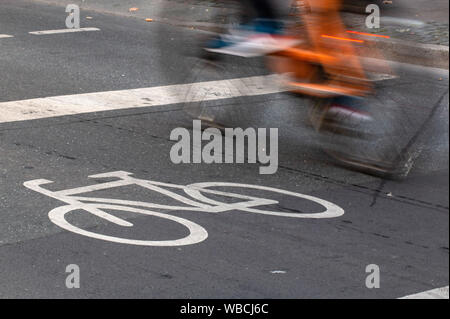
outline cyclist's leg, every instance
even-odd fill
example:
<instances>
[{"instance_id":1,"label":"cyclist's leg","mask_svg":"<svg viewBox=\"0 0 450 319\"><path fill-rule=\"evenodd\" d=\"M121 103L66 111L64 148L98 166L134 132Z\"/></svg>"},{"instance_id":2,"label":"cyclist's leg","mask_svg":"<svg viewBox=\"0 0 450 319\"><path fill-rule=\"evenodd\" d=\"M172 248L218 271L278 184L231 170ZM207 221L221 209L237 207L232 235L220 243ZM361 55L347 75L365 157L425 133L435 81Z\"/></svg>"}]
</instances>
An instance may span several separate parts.
<instances>
[{"instance_id":1,"label":"cyclist's leg","mask_svg":"<svg viewBox=\"0 0 450 319\"><path fill-rule=\"evenodd\" d=\"M330 100L331 101L327 118L331 120L328 124L358 129L358 126L363 126L368 122L372 121L371 113L365 101L364 97L370 90L370 86L368 83L357 52L351 42L347 41L338 41L334 38L346 38L345 26L340 15L340 8L343 0L315 0L309 2L313 13L310 13L315 22L309 29L309 34L315 50L326 55L332 55L337 57L340 62L324 63L322 65L327 75L332 86L353 88L360 92L359 96L338 96Z\"/></svg>"}]
</instances>

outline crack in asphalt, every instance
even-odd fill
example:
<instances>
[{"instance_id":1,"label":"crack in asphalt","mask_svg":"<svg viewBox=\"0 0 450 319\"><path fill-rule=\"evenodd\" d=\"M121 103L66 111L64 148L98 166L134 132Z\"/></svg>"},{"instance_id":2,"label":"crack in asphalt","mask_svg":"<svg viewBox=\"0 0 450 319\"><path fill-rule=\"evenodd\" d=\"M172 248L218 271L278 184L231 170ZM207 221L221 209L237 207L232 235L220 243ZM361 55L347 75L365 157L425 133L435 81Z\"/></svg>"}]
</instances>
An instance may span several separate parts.
<instances>
[{"instance_id":1,"label":"crack in asphalt","mask_svg":"<svg viewBox=\"0 0 450 319\"><path fill-rule=\"evenodd\" d=\"M333 184L359 189L360 190L353 189L354 191L358 191L366 194L374 192L380 193L380 197L382 194L384 199L392 200L413 205L419 207L433 208L439 210L444 210L448 211L449 207L439 204L416 199L407 196L399 195L395 195L395 197L391 197L377 188L373 188L362 185L355 184L332 178L318 174L314 173L310 173L302 170L279 165L279 169L284 169L288 171L299 173L305 176Z\"/></svg>"},{"instance_id":2,"label":"crack in asphalt","mask_svg":"<svg viewBox=\"0 0 450 319\"><path fill-rule=\"evenodd\" d=\"M449 89L441 95L437 101L433 106L430 112L427 117L418 128L414 134L408 142L400 152L397 158L394 162L397 166L400 162L402 160L403 154L407 154L408 152L413 146L417 141L421 135L423 135L440 106L444 98L449 92ZM379 186L374 193L374 196L370 207L372 207L376 204L377 200L386 184L388 180L382 180ZM414 200L420 202L424 203L419 200Z\"/></svg>"}]
</instances>

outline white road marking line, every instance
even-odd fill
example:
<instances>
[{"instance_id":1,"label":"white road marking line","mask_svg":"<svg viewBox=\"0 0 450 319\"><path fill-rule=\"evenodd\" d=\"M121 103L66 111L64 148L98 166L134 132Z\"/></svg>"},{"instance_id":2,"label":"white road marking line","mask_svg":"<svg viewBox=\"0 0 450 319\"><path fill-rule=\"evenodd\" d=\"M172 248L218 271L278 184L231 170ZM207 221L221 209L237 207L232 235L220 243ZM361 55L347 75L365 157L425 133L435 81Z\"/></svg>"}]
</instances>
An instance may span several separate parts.
<instances>
[{"instance_id":1,"label":"white road marking line","mask_svg":"<svg viewBox=\"0 0 450 319\"><path fill-rule=\"evenodd\" d=\"M14 36L6 34L0 34L0 38L10 38L14 37Z\"/></svg>"},{"instance_id":2,"label":"white road marking line","mask_svg":"<svg viewBox=\"0 0 450 319\"><path fill-rule=\"evenodd\" d=\"M381 17L381 23L384 24L382 23L390 24L408 26L421 26L425 24L423 21L411 19L402 18L385 16L386 17Z\"/></svg>"},{"instance_id":3,"label":"white road marking line","mask_svg":"<svg viewBox=\"0 0 450 319\"><path fill-rule=\"evenodd\" d=\"M258 76L225 80L213 81L135 89L60 96L5 102L0 102L0 123L30 120L103 111L166 105L186 102L209 101L245 96L253 96L283 92L289 89L281 85L280 76L276 75Z\"/></svg>"},{"instance_id":4,"label":"white road marking line","mask_svg":"<svg viewBox=\"0 0 450 319\"><path fill-rule=\"evenodd\" d=\"M445 286L440 288L434 289L419 293L410 295L400 298L398 299L449 299L449 286Z\"/></svg>"},{"instance_id":5,"label":"white road marking line","mask_svg":"<svg viewBox=\"0 0 450 319\"><path fill-rule=\"evenodd\" d=\"M88 27L84 28L80 28L72 29L66 28L68 29L53 30L49 30L35 31L29 32L29 34L38 35L58 34L67 33L79 32L96 31L100 31L100 29L93 27Z\"/></svg>"}]
</instances>

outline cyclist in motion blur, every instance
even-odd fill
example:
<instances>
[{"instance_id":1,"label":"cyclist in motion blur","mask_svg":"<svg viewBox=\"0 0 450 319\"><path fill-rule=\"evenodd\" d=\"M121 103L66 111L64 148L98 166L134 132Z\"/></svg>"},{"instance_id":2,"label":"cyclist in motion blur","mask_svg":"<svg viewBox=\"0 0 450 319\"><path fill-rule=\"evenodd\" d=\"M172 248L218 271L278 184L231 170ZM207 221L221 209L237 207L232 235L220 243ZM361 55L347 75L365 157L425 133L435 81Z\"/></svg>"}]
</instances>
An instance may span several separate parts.
<instances>
[{"instance_id":1,"label":"cyclist in motion blur","mask_svg":"<svg viewBox=\"0 0 450 319\"><path fill-rule=\"evenodd\" d=\"M310 65L302 64L299 68L299 63L303 58L305 62L320 63L334 79L328 83L328 87L311 86L299 85L295 90L301 93L317 96L336 96L327 114L333 115L335 124L339 121L340 125L351 126L366 121L371 121L371 115L365 108L362 98L370 89L368 85L362 68L351 45L342 41L348 40L352 42L345 31L338 15L342 0L324 0L294 1L294 5L308 11L307 15L303 14L303 19L307 19L309 40L313 43L305 44L305 39L301 39L296 35L289 35L273 0L242 0L243 12L242 23L228 34L216 37L207 43L205 50L209 52L234 55L244 57L252 57L273 54L287 55L285 51L298 54L289 48L310 46L312 55L316 54L316 59L312 56L293 56L299 59L291 64L292 69L287 68L286 71L293 73L298 81L305 82L317 78L317 74L312 74ZM327 54L329 58L346 55L346 59L327 59Z\"/></svg>"},{"instance_id":2,"label":"cyclist in motion blur","mask_svg":"<svg viewBox=\"0 0 450 319\"><path fill-rule=\"evenodd\" d=\"M369 108L368 97L374 95L373 82L367 76L368 72L379 73L391 73L386 64L368 66L362 62L361 52L368 49L365 45L366 38L375 36L368 33L346 30L341 18L341 11L342 0L291 0L290 15L295 22L284 19L275 6L274 0L242 0L243 14L238 24L231 27L226 33L212 38L204 45L204 50L210 54L225 54L243 57L266 56L271 69L277 73L288 75L288 83L290 91L311 97L314 102L310 117L313 127L323 135L326 131L334 149L327 150L329 154L341 161L351 165L377 172L388 173L396 169L399 164L402 151L385 148L381 151L373 145L367 146L365 150L355 144L334 142L340 136L350 136L363 140L371 135L365 133L367 127L385 125L384 132L378 131L380 135L388 136L386 116L374 125L375 119L373 108ZM376 52L376 48L370 47L372 54ZM381 144L388 146L385 139Z\"/></svg>"}]
</instances>

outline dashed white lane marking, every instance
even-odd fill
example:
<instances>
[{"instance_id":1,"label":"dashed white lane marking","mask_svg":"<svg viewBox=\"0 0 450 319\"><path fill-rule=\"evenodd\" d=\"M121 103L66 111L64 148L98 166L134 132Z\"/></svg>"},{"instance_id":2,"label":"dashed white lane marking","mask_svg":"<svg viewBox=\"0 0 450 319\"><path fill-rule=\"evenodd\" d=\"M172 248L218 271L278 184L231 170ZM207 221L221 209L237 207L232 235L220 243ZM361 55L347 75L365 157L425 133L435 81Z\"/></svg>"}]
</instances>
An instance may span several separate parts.
<instances>
[{"instance_id":1,"label":"dashed white lane marking","mask_svg":"<svg viewBox=\"0 0 450 319\"><path fill-rule=\"evenodd\" d=\"M10 38L14 37L14 36L6 34L0 34L0 38Z\"/></svg>"},{"instance_id":2,"label":"dashed white lane marking","mask_svg":"<svg viewBox=\"0 0 450 319\"><path fill-rule=\"evenodd\" d=\"M83 32L92 31L100 31L100 29L93 27L88 27L84 28L80 28L68 29L70 28L55 30L49 30L35 31L29 32L29 34L38 35L61 34L64 33Z\"/></svg>"},{"instance_id":3,"label":"dashed white lane marking","mask_svg":"<svg viewBox=\"0 0 450 319\"><path fill-rule=\"evenodd\" d=\"M282 86L279 75L268 75L233 79L165 86L113 91L99 92L83 94L59 96L7 102L0 103L0 123L38 119L78 114L112 110L166 105L179 103L217 100L245 96L252 96L277 93L289 90Z\"/></svg>"},{"instance_id":4,"label":"dashed white lane marking","mask_svg":"<svg viewBox=\"0 0 450 319\"><path fill-rule=\"evenodd\" d=\"M448 286L440 288L434 289L419 293L410 295L409 295L398 299L449 299L449 286Z\"/></svg>"}]
</instances>

